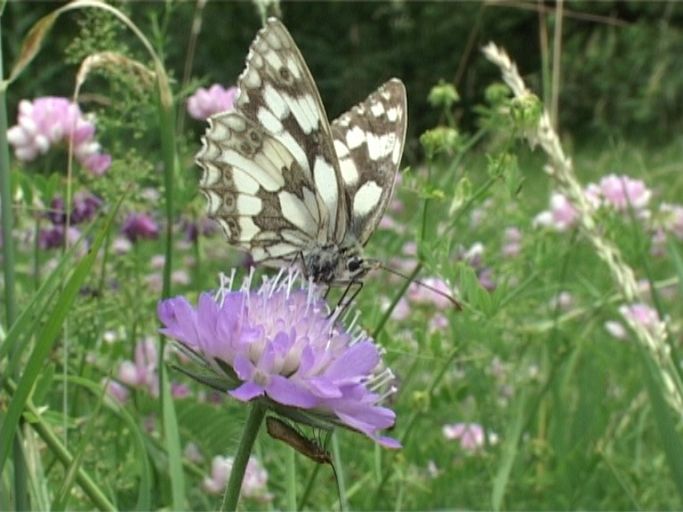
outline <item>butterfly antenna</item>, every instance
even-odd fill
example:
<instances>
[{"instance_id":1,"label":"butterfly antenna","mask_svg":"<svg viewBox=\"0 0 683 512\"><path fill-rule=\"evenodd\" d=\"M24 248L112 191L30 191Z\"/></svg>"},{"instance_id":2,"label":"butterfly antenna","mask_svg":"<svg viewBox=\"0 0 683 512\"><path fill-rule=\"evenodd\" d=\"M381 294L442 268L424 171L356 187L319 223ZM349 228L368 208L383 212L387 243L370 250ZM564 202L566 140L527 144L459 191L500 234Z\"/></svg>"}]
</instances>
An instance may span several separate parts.
<instances>
[{"instance_id":1,"label":"butterfly antenna","mask_svg":"<svg viewBox=\"0 0 683 512\"><path fill-rule=\"evenodd\" d=\"M377 267L391 274L395 275L411 282L417 285L427 289L440 296L448 300L459 312L463 309L461 304L451 295L428 284L420 280L412 279L408 276L396 270L386 266L380 262L376 262Z\"/></svg>"}]
</instances>

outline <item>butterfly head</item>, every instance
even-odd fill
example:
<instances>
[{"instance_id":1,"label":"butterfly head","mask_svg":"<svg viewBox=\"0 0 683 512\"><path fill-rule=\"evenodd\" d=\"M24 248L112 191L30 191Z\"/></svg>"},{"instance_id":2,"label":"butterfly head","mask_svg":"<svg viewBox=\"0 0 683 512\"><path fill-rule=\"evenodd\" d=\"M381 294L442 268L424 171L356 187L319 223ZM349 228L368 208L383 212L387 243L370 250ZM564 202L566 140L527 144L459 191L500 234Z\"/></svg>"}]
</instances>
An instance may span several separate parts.
<instances>
[{"instance_id":1,"label":"butterfly head","mask_svg":"<svg viewBox=\"0 0 683 512\"><path fill-rule=\"evenodd\" d=\"M325 244L311 251L303 256L304 273L315 282L330 284L338 284L356 282L362 279L368 271L376 267L364 258L361 247L355 244L348 247L340 247L335 244Z\"/></svg>"}]
</instances>

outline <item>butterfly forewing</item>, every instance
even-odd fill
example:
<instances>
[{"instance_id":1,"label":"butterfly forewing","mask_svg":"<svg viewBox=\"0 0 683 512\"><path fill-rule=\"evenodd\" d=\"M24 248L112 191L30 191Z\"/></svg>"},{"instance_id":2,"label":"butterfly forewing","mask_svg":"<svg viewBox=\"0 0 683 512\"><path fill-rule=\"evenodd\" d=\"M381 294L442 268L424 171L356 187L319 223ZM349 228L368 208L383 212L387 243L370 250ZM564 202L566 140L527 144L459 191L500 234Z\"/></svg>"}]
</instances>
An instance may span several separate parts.
<instances>
[{"instance_id":1,"label":"butterfly forewing","mask_svg":"<svg viewBox=\"0 0 683 512\"><path fill-rule=\"evenodd\" d=\"M290 259L317 239L326 237L326 219L322 218L325 208L312 183L291 154L278 140L263 131L260 126L237 112L217 114L210 121L210 127L204 139L204 145L196 159L204 169L199 188L206 197L208 214L222 226L230 243L251 252L256 261Z\"/></svg>"},{"instance_id":2,"label":"butterfly forewing","mask_svg":"<svg viewBox=\"0 0 683 512\"><path fill-rule=\"evenodd\" d=\"M345 216L338 214L347 210L338 178L339 166L333 146L330 126L317 87L305 62L293 39L282 24L277 19L269 19L264 27L257 35L250 48L245 69L238 81L240 93L236 101L237 109L248 118L261 124L265 130L282 143L295 158L325 203L328 217L328 239L342 241L346 229Z\"/></svg>"},{"instance_id":3,"label":"butterfly forewing","mask_svg":"<svg viewBox=\"0 0 683 512\"><path fill-rule=\"evenodd\" d=\"M332 122L332 131L335 149L340 163L340 170L350 213L350 225L347 230L360 244L365 244L380 220L392 194L402 154L405 137L407 116L406 91L401 81L393 78L382 86L365 100Z\"/></svg>"}]
</instances>

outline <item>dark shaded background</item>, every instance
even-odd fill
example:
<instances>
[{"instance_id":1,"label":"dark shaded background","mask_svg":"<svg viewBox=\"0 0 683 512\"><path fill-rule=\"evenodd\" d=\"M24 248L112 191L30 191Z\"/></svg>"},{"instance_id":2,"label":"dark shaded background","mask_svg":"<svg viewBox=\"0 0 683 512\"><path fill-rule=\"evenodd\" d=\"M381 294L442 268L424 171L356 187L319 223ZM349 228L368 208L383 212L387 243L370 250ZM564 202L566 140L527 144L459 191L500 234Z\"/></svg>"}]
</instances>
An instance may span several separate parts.
<instances>
[{"instance_id":1,"label":"dark shaded background","mask_svg":"<svg viewBox=\"0 0 683 512\"><path fill-rule=\"evenodd\" d=\"M317 82L331 119L361 99L389 77L398 76L407 83L410 107L410 129L413 136L438 122L437 113L430 109L425 99L431 86L442 78L455 84L462 97L461 122L464 129L473 129L472 107L482 101L485 87L498 78L497 69L485 61L478 49L489 40L504 46L516 62L529 85L542 96L543 92L540 27L544 25L552 45L554 2L393 2L293 2L282 5L283 19L299 45ZM683 5L678 2L566 2L563 35L560 116L562 129L571 131L577 138L604 135L645 138L652 142L666 141L672 130L680 130L683 114L683 65L679 65L683 49ZM249 2L209 1L205 7L194 67L194 76L207 82L233 83L242 69L248 46L260 24L256 8ZM10 88L10 116L14 115L17 100L42 95L71 95L76 65L64 66L64 50L79 31L78 14L69 14L59 21L47 45L25 75ZM163 51L170 71L179 79L182 72L195 2L158 2L117 2ZM5 69L11 67L23 37L36 20L63 2L9 2L2 20ZM122 30L118 35L138 57L145 57L130 34ZM156 37L153 19L163 28L162 35Z\"/></svg>"}]
</instances>

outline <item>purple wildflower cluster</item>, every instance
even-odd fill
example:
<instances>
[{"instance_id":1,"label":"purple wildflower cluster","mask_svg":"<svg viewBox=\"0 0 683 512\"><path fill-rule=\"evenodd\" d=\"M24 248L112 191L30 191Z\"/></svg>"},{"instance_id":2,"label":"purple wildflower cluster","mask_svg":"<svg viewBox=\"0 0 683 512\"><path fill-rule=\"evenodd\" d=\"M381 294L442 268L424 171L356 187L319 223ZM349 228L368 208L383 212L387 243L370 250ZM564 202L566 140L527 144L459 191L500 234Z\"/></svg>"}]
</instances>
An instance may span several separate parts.
<instances>
[{"instance_id":1,"label":"purple wildflower cluster","mask_svg":"<svg viewBox=\"0 0 683 512\"><path fill-rule=\"evenodd\" d=\"M64 200L60 197L54 197L46 214L52 225L48 228L41 229L38 240L39 246L43 249L49 249L62 247L65 239L70 243L77 241L80 237L81 233L77 225L91 220L102 206L103 202L100 198L86 191L80 191L74 195L72 207L69 216L69 226L68 231L66 226L67 222L67 213Z\"/></svg>"},{"instance_id":2,"label":"purple wildflower cluster","mask_svg":"<svg viewBox=\"0 0 683 512\"><path fill-rule=\"evenodd\" d=\"M152 216L146 213L136 212L131 212L124 221L121 231L129 241L134 243L140 240L147 239L156 239L159 235L159 226Z\"/></svg>"},{"instance_id":3,"label":"purple wildflower cluster","mask_svg":"<svg viewBox=\"0 0 683 512\"><path fill-rule=\"evenodd\" d=\"M111 156L101 152L100 144L95 140L95 124L83 115L78 105L63 97L41 97L32 101L22 100L19 104L18 123L7 131L8 142L14 147L16 159L28 162L35 160L38 156L46 153L51 147L61 144L68 144L70 139L73 139L74 154L79 163L95 176L100 176L106 172L111 164Z\"/></svg>"},{"instance_id":4,"label":"purple wildflower cluster","mask_svg":"<svg viewBox=\"0 0 683 512\"><path fill-rule=\"evenodd\" d=\"M591 183L585 187L584 192L594 210L604 208L627 216L631 208L637 219L644 223L645 228L652 234L652 255L659 256L665 253L665 246L667 235L671 235L678 239L683 241L683 205L661 203L655 212L648 209L652 193L643 181L624 176L611 174L602 178L597 184ZM536 226L544 227L557 231L566 231L575 227L578 221L578 213L576 209L566 196L556 192L551 195L549 209L538 214L533 221Z\"/></svg>"},{"instance_id":5,"label":"purple wildflower cluster","mask_svg":"<svg viewBox=\"0 0 683 512\"><path fill-rule=\"evenodd\" d=\"M159 396L158 354L156 342L153 338L149 337L138 342L135 347L133 360L125 360L119 366L115 380L108 380L107 385L108 394L123 404L129 399L129 388L142 390L155 398ZM171 392L173 397L178 399L187 397L190 393L189 388L183 383L171 383Z\"/></svg>"},{"instance_id":6,"label":"purple wildflower cluster","mask_svg":"<svg viewBox=\"0 0 683 512\"><path fill-rule=\"evenodd\" d=\"M199 120L205 120L212 115L223 112L230 111L234 108L234 103L238 92L237 87L224 88L221 84L214 84L208 89L204 88L200 88L191 96L187 99L187 111L192 118Z\"/></svg>"},{"instance_id":7,"label":"purple wildflower cluster","mask_svg":"<svg viewBox=\"0 0 683 512\"><path fill-rule=\"evenodd\" d=\"M380 436L378 432L392 426L395 420L394 412L380 405L385 389L387 394L394 391L389 385L394 377L388 369L382 369L379 349L366 334L358 330L344 328L339 320L339 310L331 311L312 283L305 287L297 272L290 270L264 282L256 291L250 290L252 274L244 280L239 290L231 290L233 278L227 280L216 295L202 294L195 308L182 296L159 302L158 315L163 325L162 333L178 342L180 348L199 355L209 369L226 382L226 388L231 396L243 402L264 398L282 406L302 409L332 424L339 424L363 433L386 447L399 447L398 441Z\"/></svg>"},{"instance_id":8,"label":"purple wildflower cluster","mask_svg":"<svg viewBox=\"0 0 683 512\"><path fill-rule=\"evenodd\" d=\"M589 183L583 191L594 209L607 208L620 213L628 213L630 207L640 216L644 216L652 194L643 181L620 175L610 174L602 178L597 184ZM575 226L578 220L578 213L567 197L556 192L551 195L550 204L550 209L542 212L536 216L534 223L538 226L546 227L559 231L565 231Z\"/></svg>"},{"instance_id":9,"label":"purple wildflower cluster","mask_svg":"<svg viewBox=\"0 0 683 512\"><path fill-rule=\"evenodd\" d=\"M619 312L624 319L629 323L634 324L639 324L646 329L655 332L660 329L664 328L660 317L657 311L646 303L635 303L630 305L623 305L619 308ZM618 340L625 340L628 336L628 332L625 326L621 322L614 320L606 321L604 326L608 333Z\"/></svg>"}]
</instances>

